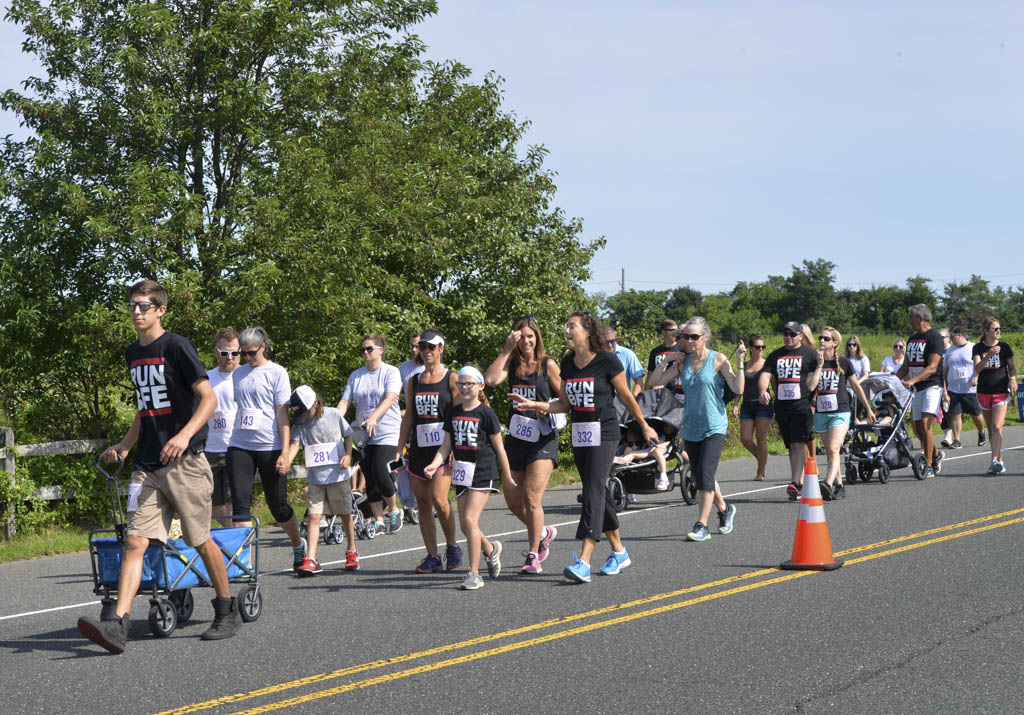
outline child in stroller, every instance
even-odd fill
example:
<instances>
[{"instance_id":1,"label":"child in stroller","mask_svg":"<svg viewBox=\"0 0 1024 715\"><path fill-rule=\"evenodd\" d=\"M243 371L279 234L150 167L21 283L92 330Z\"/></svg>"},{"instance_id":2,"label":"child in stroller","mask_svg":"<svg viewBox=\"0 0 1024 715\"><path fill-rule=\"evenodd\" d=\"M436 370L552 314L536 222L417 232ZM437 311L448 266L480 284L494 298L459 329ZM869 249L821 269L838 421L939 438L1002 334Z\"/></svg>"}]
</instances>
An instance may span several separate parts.
<instances>
[{"instance_id":1,"label":"child in stroller","mask_svg":"<svg viewBox=\"0 0 1024 715\"><path fill-rule=\"evenodd\" d=\"M667 472L667 463L666 456L671 442L667 439L652 445L646 444L635 425L631 425L626 431L616 456L612 459L614 465L625 465L653 459L658 467L658 477L654 484L654 489L658 491L666 491L671 487Z\"/></svg>"},{"instance_id":2,"label":"child in stroller","mask_svg":"<svg viewBox=\"0 0 1024 715\"><path fill-rule=\"evenodd\" d=\"M846 484L852 484L857 476L863 482L869 481L876 470L880 483L888 482L891 470L911 466L915 477L922 480L925 476L923 455L914 456L912 452L913 444L905 425L905 417L911 406L913 392L904 387L899 379L889 373L873 373L860 382L875 411L876 418L873 424L860 420L855 420L846 461Z\"/></svg>"}]
</instances>

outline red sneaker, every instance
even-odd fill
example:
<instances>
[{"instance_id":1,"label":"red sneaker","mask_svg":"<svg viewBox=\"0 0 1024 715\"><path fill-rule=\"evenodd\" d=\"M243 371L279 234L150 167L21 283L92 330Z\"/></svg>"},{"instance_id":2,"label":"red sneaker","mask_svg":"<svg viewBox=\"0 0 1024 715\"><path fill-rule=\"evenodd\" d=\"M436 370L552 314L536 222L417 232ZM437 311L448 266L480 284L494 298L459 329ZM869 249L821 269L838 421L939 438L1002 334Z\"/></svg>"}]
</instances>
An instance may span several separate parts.
<instances>
[{"instance_id":1,"label":"red sneaker","mask_svg":"<svg viewBox=\"0 0 1024 715\"><path fill-rule=\"evenodd\" d=\"M358 551L346 550L346 557L345 570L350 571L354 571L359 570L360 566L358 556Z\"/></svg>"},{"instance_id":2,"label":"red sneaker","mask_svg":"<svg viewBox=\"0 0 1024 715\"><path fill-rule=\"evenodd\" d=\"M308 557L303 558L302 564L296 569L296 572L299 577L307 578L323 572L323 569L317 561Z\"/></svg>"}]
</instances>

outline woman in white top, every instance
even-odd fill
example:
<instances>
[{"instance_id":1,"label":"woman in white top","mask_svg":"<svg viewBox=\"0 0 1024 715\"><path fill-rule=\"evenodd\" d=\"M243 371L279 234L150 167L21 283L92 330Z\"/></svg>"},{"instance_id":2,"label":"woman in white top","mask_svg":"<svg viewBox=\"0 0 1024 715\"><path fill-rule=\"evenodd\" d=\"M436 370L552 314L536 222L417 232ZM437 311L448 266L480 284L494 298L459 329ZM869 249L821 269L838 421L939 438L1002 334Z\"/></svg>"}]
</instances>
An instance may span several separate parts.
<instances>
[{"instance_id":1,"label":"woman in white top","mask_svg":"<svg viewBox=\"0 0 1024 715\"><path fill-rule=\"evenodd\" d=\"M848 338L845 349L846 355L853 367L858 380L862 380L870 374L871 365L870 358L864 353L861 342L858 336L853 335Z\"/></svg>"},{"instance_id":2,"label":"woman in white top","mask_svg":"<svg viewBox=\"0 0 1024 715\"><path fill-rule=\"evenodd\" d=\"M295 514L287 499L287 473L291 465L281 450L290 443L290 420L288 410L291 393L289 376L284 368L268 359L267 354L271 347L271 340L262 326L243 329L239 339L241 357L247 362L232 372L236 408L234 429L231 434L227 454L227 466L231 490L235 525L251 525L251 504L254 479L258 470L271 514L286 532L293 546L293 569L299 569L305 556L305 544L301 538Z\"/></svg>"},{"instance_id":3,"label":"woman in white top","mask_svg":"<svg viewBox=\"0 0 1024 715\"><path fill-rule=\"evenodd\" d=\"M395 484L390 475L389 463L394 456L398 445L401 419L397 396L403 391L399 368L382 362L386 346L383 337L371 334L363 338L359 350L366 364L349 375L343 395L337 406L344 417L350 405L354 403L356 415L353 424L363 428L369 437L368 442L360 449L362 456L360 466L367 482L367 497L374 515L377 533L397 532L403 524L402 513L397 506ZM387 504L388 525L384 519L384 504Z\"/></svg>"},{"instance_id":4,"label":"woman in white top","mask_svg":"<svg viewBox=\"0 0 1024 715\"><path fill-rule=\"evenodd\" d=\"M893 355L885 357L882 362L882 371L888 373L897 373L903 364L905 356L905 343L902 339L898 338L894 341L893 348Z\"/></svg>"}]
</instances>

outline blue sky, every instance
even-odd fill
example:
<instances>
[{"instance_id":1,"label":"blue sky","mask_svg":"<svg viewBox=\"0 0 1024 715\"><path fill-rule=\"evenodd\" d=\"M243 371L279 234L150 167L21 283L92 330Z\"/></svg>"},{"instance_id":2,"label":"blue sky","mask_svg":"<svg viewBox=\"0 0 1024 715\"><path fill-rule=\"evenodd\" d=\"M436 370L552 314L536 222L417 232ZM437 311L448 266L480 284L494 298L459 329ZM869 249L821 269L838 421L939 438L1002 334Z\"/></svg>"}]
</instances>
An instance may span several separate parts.
<instances>
[{"instance_id":1,"label":"blue sky","mask_svg":"<svg viewBox=\"0 0 1024 715\"><path fill-rule=\"evenodd\" d=\"M624 267L627 287L659 290L687 283L707 293L730 289L739 280L758 281L770 274L787 275L802 259L825 258L835 263L840 287L902 282L912 274L929 276L935 289L978 273L996 285L1024 285L1024 91L1024 4L1008 2L595 2L440 0L440 14L418 27L431 59L458 59L480 77L490 69L505 78L506 107L532 123L527 140L549 148L548 168L558 172L556 202L569 215L583 218L585 238L605 236L609 245L594 259L592 291L615 292ZM12 87L33 68L18 52L20 33L7 23L0 29L0 86ZM13 116L0 114L0 133L17 132Z\"/></svg>"}]
</instances>

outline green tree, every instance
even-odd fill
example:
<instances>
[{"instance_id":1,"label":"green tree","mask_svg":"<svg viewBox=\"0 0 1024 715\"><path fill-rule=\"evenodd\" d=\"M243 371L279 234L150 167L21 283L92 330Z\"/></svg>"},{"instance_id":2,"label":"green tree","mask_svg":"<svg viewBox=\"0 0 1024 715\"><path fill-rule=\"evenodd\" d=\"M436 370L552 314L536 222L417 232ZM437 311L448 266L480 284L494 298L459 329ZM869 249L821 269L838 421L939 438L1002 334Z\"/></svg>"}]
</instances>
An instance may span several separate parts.
<instances>
[{"instance_id":1,"label":"green tree","mask_svg":"<svg viewBox=\"0 0 1024 715\"><path fill-rule=\"evenodd\" d=\"M774 311L785 320L795 320L813 325L813 328L818 328L828 323L834 315L837 305L834 287L834 276L835 264L824 259L802 260L802 267L793 266L792 274L782 281L782 294L778 296Z\"/></svg>"},{"instance_id":2,"label":"green tree","mask_svg":"<svg viewBox=\"0 0 1024 715\"><path fill-rule=\"evenodd\" d=\"M971 279L964 283L957 283L953 282L945 284L942 300L943 318L950 326L961 325L966 329L980 332L983 317L994 314L994 307L993 295L989 288L988 282L979 276L972 274Z\"/></svg>"},{"instance_id":3,"label":"green tree","mask_svg":"<svg viewBox=\"0 0 1024 715\"><path fill-rule=\"evenodd\" d=\"M664 308L665 315L681 323L696 314L704 297L701 292L689 286L681 286L671 290L665 303Z\"/></svg>"},{"instance_id":4,"label":"green tree","mask_svg":"<svg viewBox=\"0 0 1024 715\"><path fill-rule=\"evenodd\" d=\"M377 331L402 345L411 330L436 324L452 337L452 359L486 361L498 350L513 315L532 312L550 330L586 300L580 287L599 242L580 243L581 221L567 218L554 204L555 187L542 147L519 148L527 125L502 108L501 80L491 77L472 85L468 69L456 63L425 63L413 26L437 8L431 0L309 0L300 3L216 2L97 3L93 0L12 0L6 16L26 32L25 50L37 57L46 75L27 79L25 92L6 91L0 105L17 113L33 136L22 142L7 137L0 146L0 355L0 399L7 413L22 417L20 427L60 436L103 436L126 403L121 350L130 337L125 314L110 311L123 302L125 285L141 277L157 277L172 294L166 326L191 337L203 351L218 326L263 324L275 339L279 361L334 400L349 370L360 364L354 350L362 333Z\"/></svg>"},{"instance_id":5,"label":"green tree","mask_svg":"<svg viewBox=\"0 0 1024 715\"><path fill-rule=\"evenodd\" d=\"M666 317L665 305L670 291L645 290L646 291L629 290L604 297L602 303L602 317L618 329L645 335L656 334L660 324Z\"/></svg>"}]
</instances>

